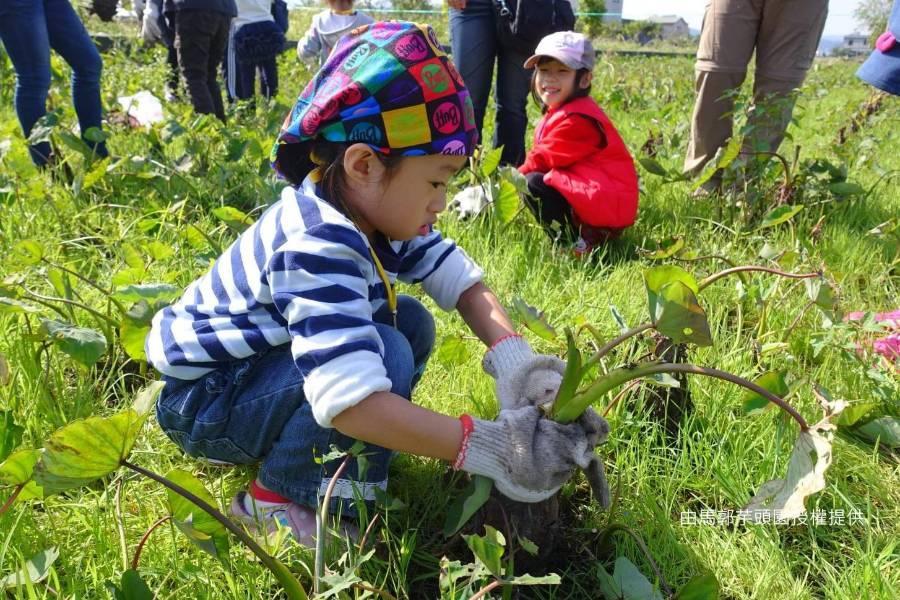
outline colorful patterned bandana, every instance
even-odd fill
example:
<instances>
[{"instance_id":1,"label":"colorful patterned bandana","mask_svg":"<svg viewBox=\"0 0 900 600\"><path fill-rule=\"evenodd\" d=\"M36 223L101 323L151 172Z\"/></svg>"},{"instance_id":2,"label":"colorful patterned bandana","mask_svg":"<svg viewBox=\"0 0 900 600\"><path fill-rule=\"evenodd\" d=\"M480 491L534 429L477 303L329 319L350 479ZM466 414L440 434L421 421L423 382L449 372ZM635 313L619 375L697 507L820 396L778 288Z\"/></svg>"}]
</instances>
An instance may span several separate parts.
<instances>
[{"instance_id":1,"label":"colorful patterned bandana","mask_svg":"<svg viewBox=\"0 0 900 600\"><path fill-rule=\"evenodd\" d=\"M365 143L382 154L405 156L436 154L471 155L478 141L472 101L460 75L441 47L433 29L427 25L393 21L375 23L355 29L341 39L320 70L300 95L295 105L286 118L272 152L273 167L280 175L279 150L286 145L304 143L317 139L341 143Z\"/></svg>"}]
</instances>

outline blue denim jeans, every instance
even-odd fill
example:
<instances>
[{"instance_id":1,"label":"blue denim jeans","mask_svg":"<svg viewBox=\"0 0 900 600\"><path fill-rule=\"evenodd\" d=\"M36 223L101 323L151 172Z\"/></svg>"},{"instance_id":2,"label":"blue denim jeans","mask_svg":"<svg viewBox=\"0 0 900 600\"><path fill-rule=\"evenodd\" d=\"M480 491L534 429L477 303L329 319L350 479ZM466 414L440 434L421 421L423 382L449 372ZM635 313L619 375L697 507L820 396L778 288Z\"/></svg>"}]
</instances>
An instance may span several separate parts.
<instances>
[{"instance_id":1,"label":"blue denim jeans","mask_svg":"<svg viewBox=\"0 0 900 600\"><path fill-rule=\"evenodd\" d=\"M51 79L50 60L50 49L55 50L72 68L71 84L73 104L82 133L92 127L101 128L100 80L102 65L101 58L94 44L68 0L0 0L0 37L16 73L15 107L24 135L28 137L34 125L46 112L46 103ZM31 158L39 167L46 164L50 154L50 143L43 142L30 147ZM96 144L86 141L99 156L107 156L107 150L103 143Z\"/></svg>"},{"instance_id":2,"label":"blue denim jeans","mask_svg":"<svg viewBox=\"0 0 900 600\"><path fill-rule=\"evenodd\" d=\"M157 421L170 438L189 455L240 464L260 463L258 477L265 486L299 504L315 507L342 459L320 464L317 459L330 452L332 445L347 451L356 441L331 428L322 428L314 421L310 404L304 399L302 378L294 363L289 344L262 354L234 362L195 381L186 381L168 377L157 406ZM394 393L408 399L422 374L435 340L434 320L427 309L411 296L399 296L398 301L398 329L390 326L391 316L386 308L376 313L374 319L385 348L384 362ZM352 461L336 483L332 498L331 511L341 507L348 516L356 513L353 501L358 494L366 501L374 500L376 488L385 490L392 451L367 444L362 452L364 459Z\"/></svg>"},{"instance_id":3,"label":"blue denim jeans","mask_svg":"<svg viewBox=\"0 0 900 600\"><path fill-rule=\"evenodd\" d=\"M496 15L492 0L468 0L464 10L450 9L450 26L452 58L470 92L473 102L476 121L480 137L489 94L492 86L495 60L497 64L495 96L496 116L493 141L494 147L503 145L502 162L520 166L525 156L525 135L527 127L526 105L529 93L531 72L522 66L529 55L520 50L507 47L497 38Z\"/></svg>"}]
</instances>

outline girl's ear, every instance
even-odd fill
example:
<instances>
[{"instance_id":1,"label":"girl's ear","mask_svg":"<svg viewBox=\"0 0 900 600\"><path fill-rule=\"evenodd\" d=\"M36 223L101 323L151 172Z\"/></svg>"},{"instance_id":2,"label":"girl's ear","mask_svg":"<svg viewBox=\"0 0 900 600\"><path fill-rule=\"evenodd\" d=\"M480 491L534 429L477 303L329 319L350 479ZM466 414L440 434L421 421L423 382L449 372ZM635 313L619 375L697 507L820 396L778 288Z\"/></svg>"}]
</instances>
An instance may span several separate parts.
<instances>
[{"instance_id":1,"label":"girl's ear","mask_svg":"<svg viewBox=\"0 0 900 600\"><path fill-rule=\"evenodd\" d=\"M386 171L384 165L373 149L366 144L356 143L347 148L344 154L343 161L344 172L349 181L359 184L371 184L380 182Z\"/></svg>"},{"instance_id":2,"label":"girl's ear","mask_svg":"<svg viewBox=\"0 0 900 600\"><path fill-rule=\"evenodd\" d=\"M578 83L581 89L587 89L590 87L592 80L592 75L593 75L592 71L588 71L585 73L583 73Z\"/></svg>"}]
</instances>

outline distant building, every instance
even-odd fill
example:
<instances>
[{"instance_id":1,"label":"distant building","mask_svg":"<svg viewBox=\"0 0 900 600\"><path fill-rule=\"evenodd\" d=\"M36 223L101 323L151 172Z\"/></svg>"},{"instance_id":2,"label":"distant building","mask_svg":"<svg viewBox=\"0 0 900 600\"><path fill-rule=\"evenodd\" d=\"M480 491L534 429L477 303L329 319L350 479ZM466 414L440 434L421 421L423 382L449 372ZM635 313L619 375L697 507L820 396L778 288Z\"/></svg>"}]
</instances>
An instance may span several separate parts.
<instances>
[{"instance_id":1,"label":"distant building","mask_svg":"<svg viewBox=\"0 0 900 600\"><path fill-rule=\"evenodd\" d=\"M867 55L871 52L872 48L867 35L856 33L843 36L843 43L837 48L833 50L833 54L847 56Z\"/></svg>"},{"instance_id":2,"label":"distant building","mask_svg":"<svg viewBox=\"0 0 900 600\"><path fill-rule=\"evenodd\" d=\"M682 18L676 15L653 15L645 20L660 25L660 38L664 40L670 40L680 38L686 38L690 37L690 30L687 22Z\"/></svg>"}]
</instances>

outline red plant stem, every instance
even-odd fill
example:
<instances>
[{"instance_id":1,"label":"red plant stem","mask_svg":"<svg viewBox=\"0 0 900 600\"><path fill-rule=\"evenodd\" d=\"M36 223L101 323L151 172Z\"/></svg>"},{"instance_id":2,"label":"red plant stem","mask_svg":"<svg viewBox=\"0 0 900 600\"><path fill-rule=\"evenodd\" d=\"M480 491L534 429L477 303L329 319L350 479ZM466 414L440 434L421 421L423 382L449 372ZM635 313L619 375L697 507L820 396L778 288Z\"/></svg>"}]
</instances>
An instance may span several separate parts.
<instances>
[{"instance_id":1,"label":"red plant stem","mask_svg":"<svg viewBox=\"0 0 900 600\"><path fill-rule=\"evenodd\" d=\"M621 343L630 338L654 327L654 324L648 322L637 326L622 333L608 342L595 352L589 360L585 364L585 366L596 363L600 360L614 348Z\"/></svg>"},{"instance_id":2,"label":"red plant stem","mask_svg":"<svg viewBox=\"0 0 900 600\"><path fill-rule=\"evenodd\" d=\"M316 548L314 567L313 590L315 594L321 593L320 583L325 571L325 544L328 528L328 509L333 491L337 481L343 473L349 463L352 454L348 453L338 468L332 476L327 487L323 497L317 525Z\"/></svg>"},{"instance_id":3,"label":"red plant stem","mask_svg":"<svg viewBox=\"0 0 900 600\"><path fill-rule=\"evenodd\" d=\"M379 517L380 516L376 513L370 521L358 545L358 549L361 554L365 546L367 539L374 527Z\"/></svg>"},{"instance_id":4,"label":"red plant stem","mask_svg":"<svg viewBox=\"0 0 900 600\"><path fill-rule=\"evenodd\" d=\"M469 600L477 600L484 597L489 593L498 587L504 584L501 580L495 580L488 584L471 596Z\"/></svg>"},{"instance_id":5,"label":"red plant stem","mask_svg":"<svg viewBox=\"0 0 900 600\"><path fill-rule=\"evenodd\" d=\"M27 482L26 483L20 484L15 487L10 497L6 501L0 508L0 515L4 514L14 503L16 499L20 493L24 488Z\"/></svg>"},{"instance_id":6,"label":"red plant stem","mask_svg":"<svg viewBox=\"0 0 900 600\"><path fill-rule=\"evenodd\" d=\"M699 283L698 288L701 291L717 280L732 274L751 271L766 272L788 278L797 279L805 279L823 276L821 272L807 273L789 273L767 267L752 265L747 266L741 266L727 269L709 276Z\"/></svg>"},{"instance_id":7,"label":"red plant stem","mask_svg":"<svg viewBox=\"0 0 900 600\"><path fill-rule=\"evenodd\" d=\"M162 517L152 524L143 535L136 548L134 556L131 565L131 570L138 570L139 562L143 547L155 529L172 518L168 514L166 516Z\"/></svg>"}]
</instances>

